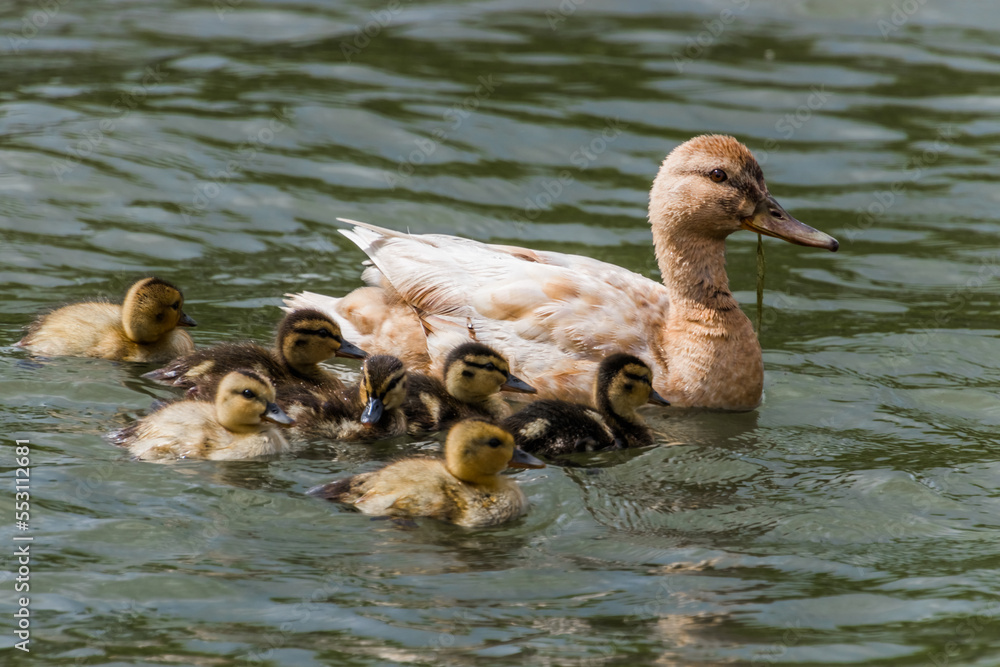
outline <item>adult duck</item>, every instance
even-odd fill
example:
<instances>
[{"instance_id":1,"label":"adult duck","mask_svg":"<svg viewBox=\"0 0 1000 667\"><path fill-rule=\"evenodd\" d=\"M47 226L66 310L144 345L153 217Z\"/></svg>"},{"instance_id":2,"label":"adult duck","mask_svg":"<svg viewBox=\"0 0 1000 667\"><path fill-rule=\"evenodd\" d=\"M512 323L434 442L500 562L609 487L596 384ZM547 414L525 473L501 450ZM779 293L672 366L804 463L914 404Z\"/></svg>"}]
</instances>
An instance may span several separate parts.
<instances>
[{"instance_id":1,"label":"adult duck","mask_svg":"<svg viewBox=\"0 0 1000 667\"><path fill-rule=\"evenodd\" d=\"M656 371L655 390L674 406L750 411L760 403L763 386L762 352L751 323L730 291L725 265L725 239L741 228L802 245L836 251L839 244L833 237L807 226L788 214L769 192L759 165L747 147L730 136L706 135L693 138L674 149L664 161L650 191L649 216L663 285L617 266L581 256L482 243L445 235L410 235L344 219L355 227L341 232L357 244L372 261L363 278L370 284L339 299L306 292L285 300L290 308L317 308L338 320L345 334L372 352L391 350L413 368L435 366L444 357L435 337L448 323L463 328L467 336L494 348L511 362L511 367L541 395L580 401L587 398L598 361L613 352L624 351L651 363Z\"/></svg>"}]
</instances>

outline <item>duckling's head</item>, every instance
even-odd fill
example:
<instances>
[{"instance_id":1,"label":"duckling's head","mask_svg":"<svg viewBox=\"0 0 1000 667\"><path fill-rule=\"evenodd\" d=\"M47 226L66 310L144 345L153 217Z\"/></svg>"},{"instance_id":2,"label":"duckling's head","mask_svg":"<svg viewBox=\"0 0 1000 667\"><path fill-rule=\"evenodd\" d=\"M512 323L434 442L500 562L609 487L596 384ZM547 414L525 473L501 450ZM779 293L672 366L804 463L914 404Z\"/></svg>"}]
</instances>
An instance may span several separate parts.
<instances>
[{"instance_id":1,"label":"duckling's head","mask_svg":"<svg viewBox=\"0 0 1000 667\"><path fill-rule=\"evenodd\" d=\"M444 448L446 465L449 472L460 480L471 483L483 483L492 479L507 467L538 468L544 467L544 463L515 446L514 439L510 433L500 427L483 420L471 419L456 423L449 431Z\"/></svg>"},{"instance_id":2,"label":"duckling's head","mask_svg":"<svg viewBox=\"0 0 1000 667\"><path fill-rule=\"evenodd\" d=\"M364 408L360 421L366 426L371 426L378 422L385 410L395 410L404 404L407 393L407 381L405 367L399 359L390 355L373 355L366 358L362 366L362 375L359 389L361 402Z\"/></svg>"},{"instance_id":3,"label":"duckling's head","mask_svg":"<svg viewBox=\"0 0 1000 667\"><path fill-rule=\"evenodd\" d=\"M308 309L294 311L286 315L279 326L277 338L279 352L292 368L310 367L332 356L355 358L364 358L365 352L343 338L340 328L330 317L320 311Z\"/></svg>"},{"instance_id":4,"label":"duckling's head","mask_svg":"<svg viewBox=\"0 0 1000 667\"><path fill-rule=\"evenodd\" d=\"M836 251L840 245L833 237L803 224L787 213L769 192L760 166L748 148L731 136L702 134L675 148L664 161L652 186L649 211L654 230L680 240L723 239L733 232L744 229L786 240L792 243Z\"/></svg>"},{"instance_id":5,"label":"duckling's head","mask_svg":"<svg viewBox=\"0 0 1000 667\"><path fill-rule=\"evenodd\" d=\"M215 400L216 411L219 422L228 430L234 432L254 432L259 430L262 420L287 425L295 423L275 402L275 390L271 382L265 377L251 370L242 369L230 372L222 379L216 391Z\"/></svg>"},{"instance_id":6,"label":"duckling's head","mask_svg":"<svg viewBox=\"0 0 1000 667\"><path fill-rule=\"evenodd\" d=\"M184 299L180 290L169 282L153 277L149 277L134 283L127 292L122 309L122 323L126 334L130 340L140 343L151 343L155 342L178 326L191 327L196 326L196 322L182 311Z\"/></svg>"},{"instance_id":7,"label":"duckling's head","mask_svg":"<svg viewBox=\"0 0 1000 667\"><path fill-rule=\"evenodd\" d=\"M605 358L599 365L595 385L595 404L603 410L609 410L619 417L634 418L636 408L648 403L660 405L670 404L652 389L652 371L646 363L631 354L619 353Z\"/></svg>"},{"instance_id":8,"label":"duckling's head","mask_svg":"<svg viewBox=\"0 0 1000 667\"><path fill-rule=\"evenodd\" d=\"M536 393L536 390L509 372L509 365L504 357L488 346L473 341L456 347L446 358L444 366L444 379L448 393L460 401L471 403L481 402L500 391L505 390L521 393Z\"/></svg>"}]
</instances>

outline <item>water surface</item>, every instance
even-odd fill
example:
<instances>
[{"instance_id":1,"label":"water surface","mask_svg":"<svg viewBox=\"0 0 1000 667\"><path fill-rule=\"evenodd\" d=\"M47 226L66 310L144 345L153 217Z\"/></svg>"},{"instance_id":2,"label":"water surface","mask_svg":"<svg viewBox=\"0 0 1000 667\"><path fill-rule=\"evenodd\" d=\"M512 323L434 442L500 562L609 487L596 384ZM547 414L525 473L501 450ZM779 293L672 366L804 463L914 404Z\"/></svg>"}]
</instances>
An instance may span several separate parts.
<instances>
[{"instance_id":1,"label":"water surface","mask_svg":"<svg viewBox=\"0 0 1000 667\"><path fill-rule=\"evenodd\" d=\"M0 411L10 503L14 437L32 442L32 657L38 664L501 665L887 664L992 665L1000 661L1000 573L997 562L1000 398L996 158L1000 151L1000 15L990 3L856 1L400 2L78 2L0 3L0 378ZM37 310L97 295L118 298L135 277L154 273L184 286L199 343L272 336L282 293L303 289L340 295L360 285L361 253L335 231L338 215L389 226L587 254L658 279L645 213L648 189L660 160L677 143L704 131L734 133L761 157L771 190L794 215L842 240L838 255L766 240L765 402L755 413L652 415L660 446L606 460L593 470L550 468L519 474L533 511L509 526L473 532L424 521L408 527L365 517L303 496L308 487L437 443L401 439L368 446L318 444L304 457L234 463L135 464L101 437L172 393L139 377L147 368L78 359L34 360L10 346ZM755 237L739 233L729 242L729 271L737 296L754 316ZM13 560L3 570L4 615L13 610ZM336 367L355 378L356 363Z\"/></svg>"}]
</instances>

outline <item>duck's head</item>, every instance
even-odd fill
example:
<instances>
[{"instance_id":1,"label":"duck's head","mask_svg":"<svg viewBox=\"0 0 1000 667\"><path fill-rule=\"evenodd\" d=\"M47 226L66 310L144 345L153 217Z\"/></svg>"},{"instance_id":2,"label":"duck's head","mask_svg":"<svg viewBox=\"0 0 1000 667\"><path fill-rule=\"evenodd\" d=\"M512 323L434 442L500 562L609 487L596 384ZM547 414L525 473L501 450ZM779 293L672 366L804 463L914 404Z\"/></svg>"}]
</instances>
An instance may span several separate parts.
<instances>
[{"instance_id":1,"label":"duck's head","mask_svg":"<svg viewBox=\"0 0 1000 667\"><path fill-rule=\"evenodd\" d=\"M600 407L610 409L614 414L627 419L635 414L637 408L647 403L659 405L670 405L652 387L652 371L646 363L631 354L619 353L605 358L598 367L595 385L595 404Z\"/></svg>"},{"instance_id":2,"label":"duck's head","mask_svg":"<svg viewBox=\"0 0 1000 667\"><path fill-rule=\"evenodd\" d=\"M362 366L362 375L359 389L361 402L364 407L360 420L363 425L372 426L378 422L386 410L394 410L400 407L405 401L407 393L407 380L405 367L398 358L388 355L373 355L366 358Z\"/></svg>"},{"instance_id":3,"label":"duck's head","mask_svg":"<svg viewBox=\"0 0 1000 667\"><path fill-rule=\"evenodd\" d=\"M470 342L457 347L448 354L444 366L444 379L448 393L460 401L471 403L481 402L500 391L505 390L521 393L537 393L534 388L510 373L507 360L493 349L480 343Z\"/></svg>"},{"instance_id":4,"label":"duck's head","mask_svg":"<svg viewBox=\"0 0 1000 667\"><path fill-rule=\"evenodd\" d=\"M473 483L481 483L492 479L507 467L538 468L544 467L545 463L515 447L514 438L509 432L489 422L476 419L469 419L456 424L449 430L444 448L446 465L449 472L462 481Z\"/></svg>"},{"instance_id":5,"label":"duck's head","mask_svg":"<svg viewBox=\"0 0 1000 667\"><path fill-rule=\"evenodd\" d=\"M196 322L182 311L184 297L180 290L169 282L150 276L134 283L127 292L122 309L122 322L126 335L130 340L140 343L151 343L155 342L178 326L191 327L196 326Z\"/></svg>"},{"instance_id":6,"label":"duck's head","mask_svg":"<svg viewBox=\"0 0 1000 667\"><path fill-rule=\"evenodd\" d=\"M733 232L743 229L782 239L795 244L837 250L840 244L832 237L808 226L788 214L769 192L759 165L749 149L733 137L721 135L703 135L694 138L675 148L665 159L653 184L650 201L650 219L654 227L676 238L697 238L723 239Z\"/></svg>"},{"instance_id":7,"label":"duck's head","mask_svg":"<svg viewBox=\"0 0 1000 667\"><path fill-rule=\"evenodd\" d=\"M367 354L362 350L343 338L340 328L330 317L320 311L308 309L294 311L286 315L279 326L277 337L278 350L287 362L294 368L307 368L327 359L332 356L352 358L364 358Z\"/></svg>"},{"instance_id":8,"label":"duck's head","mask_svg":"<svg viewBox=\"0 0 1000 667\"><path fill-rule=\"evenodd\" d=\"M230 372L219 383L215 397L216 414L219 421L227 430L234 432L253 432L259 430L262 420L286 425L295 423L275 402L275 390L271 382L265 377L252 370L242 369Z\"/></svg>"}]
</instances>

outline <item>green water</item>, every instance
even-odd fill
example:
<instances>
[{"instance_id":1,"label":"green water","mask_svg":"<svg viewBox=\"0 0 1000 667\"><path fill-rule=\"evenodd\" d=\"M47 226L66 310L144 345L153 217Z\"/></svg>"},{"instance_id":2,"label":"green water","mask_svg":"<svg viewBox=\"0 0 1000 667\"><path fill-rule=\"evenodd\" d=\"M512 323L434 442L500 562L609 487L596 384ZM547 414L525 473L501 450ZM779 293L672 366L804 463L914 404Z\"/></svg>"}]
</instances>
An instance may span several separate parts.
<instances>
[{"instance_id":1,"label":"green water","mask_svg":"<svg viewBox=\"0 0 1000 667\"><path fill-rule=\"evenodd\" d=\"M336 3L332 2L61 1L0 3L0 430L5 441L0 612L5 646L14 644L14 438L31 441L31 655L4 648L3 664L104 665L431 665L1000 664L1000 444L997 184L1000 14L994 4L928 0L480 1ZM282 293L303 289L338 295L359 285L362 254L335 231L335 217L591 255L658 278L645 216L648 187L663 156L681 141L701 132L734 133L761 157L771 190L793 215L840 238L837 255L766 239L768 269L764 319L765 401L750 415L690 413L651 418L662 445L594 470L547 468L518 475L533 505L526 519L478 532L427 522L407 527L362 516L302 495L311 486L435 444L316 445L305 457L228 464L188 461L165 465L133 463L101 438L171 393L140 378L146 368L82 359L34 360L11 346L38 309L99 295L118 298L133 279L153 272L184 287L199 344L272 334ZM731 283L749 315L754 316L755 236L739 233L728 243ZM336 366L354 378L356 363Z\"/></svg>"}]
</instances>

